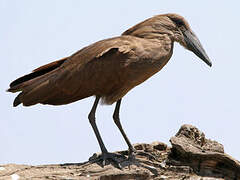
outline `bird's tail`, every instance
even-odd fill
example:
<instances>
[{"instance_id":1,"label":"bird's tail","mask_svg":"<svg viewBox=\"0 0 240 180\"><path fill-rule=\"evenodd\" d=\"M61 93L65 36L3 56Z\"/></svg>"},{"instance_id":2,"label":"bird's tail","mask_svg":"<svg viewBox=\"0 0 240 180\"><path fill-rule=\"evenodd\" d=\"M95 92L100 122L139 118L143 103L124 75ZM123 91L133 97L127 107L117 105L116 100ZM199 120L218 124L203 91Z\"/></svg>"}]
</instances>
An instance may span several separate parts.
<instances>
[{"instance_id":1,"label":"bird's tail","mask_svg":"<svg viewBox=\"0 0 240 180\"><path fill-rule=\"evenodd\" d=\"M10 84L10 88L6 91L14 93L20 91L22 91L15 99L13 103L14 108L15 107L22 103L23 103L24 106L28 106L43 102L44 102L45 99L49 97L49 95L53 95L54 94L49 94L54 87L50 85L50 80L54 79L55 73L53 72L63 64L63 62L67 60L67 58L66 58L47 64L36 69L31 73L21 77L15 80Z\"/></svg>"}]
</instances>

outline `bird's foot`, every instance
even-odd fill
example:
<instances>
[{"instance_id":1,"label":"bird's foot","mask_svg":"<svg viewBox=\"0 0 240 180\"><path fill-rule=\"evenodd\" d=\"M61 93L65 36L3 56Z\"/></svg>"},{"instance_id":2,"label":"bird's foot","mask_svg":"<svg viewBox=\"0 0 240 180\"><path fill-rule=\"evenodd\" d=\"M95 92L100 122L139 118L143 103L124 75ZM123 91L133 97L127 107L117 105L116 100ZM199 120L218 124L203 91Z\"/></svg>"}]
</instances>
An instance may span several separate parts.
<instances>
[{"instance_id":1,"label":"bird's foot","mask_svg":"<svg viewBox=\"0 0 240 180\"><path fill-rule=\"evenodd\" d=\"M95 154L91 157L89 159L90 161L97 162L103 167L108 164L111 163L112 163L117 167L120 169L122 169L122 167L119 161L119 159L124 158L121 155L107 152L103 152L102 154L98 154L100 155Z\"/></svg>"}]
</instances>

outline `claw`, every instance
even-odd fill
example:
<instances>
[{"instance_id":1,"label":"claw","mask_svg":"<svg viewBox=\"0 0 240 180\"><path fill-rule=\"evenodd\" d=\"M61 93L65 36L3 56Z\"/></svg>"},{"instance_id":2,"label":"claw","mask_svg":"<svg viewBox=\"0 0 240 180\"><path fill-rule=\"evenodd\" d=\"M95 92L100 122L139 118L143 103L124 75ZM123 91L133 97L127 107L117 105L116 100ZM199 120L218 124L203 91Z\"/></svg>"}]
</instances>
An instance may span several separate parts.
<instances>
[{"instance_id":1,"label":"claw","mask_svg":"<svg viewBox=\"0 0 240 180\"><path fill-rule=\"evenodd\" d=\"M123 157L122 156L117 154L107 152L103 152L102 154L97 157L96 156L92 158L89 159L92 160L96 162L102 162L99 164L101 164L103 168L109 161L109 163L112 162L120 169L122 169L122 167L118 159L119 158Z\"/></svg>"}]
</instances>

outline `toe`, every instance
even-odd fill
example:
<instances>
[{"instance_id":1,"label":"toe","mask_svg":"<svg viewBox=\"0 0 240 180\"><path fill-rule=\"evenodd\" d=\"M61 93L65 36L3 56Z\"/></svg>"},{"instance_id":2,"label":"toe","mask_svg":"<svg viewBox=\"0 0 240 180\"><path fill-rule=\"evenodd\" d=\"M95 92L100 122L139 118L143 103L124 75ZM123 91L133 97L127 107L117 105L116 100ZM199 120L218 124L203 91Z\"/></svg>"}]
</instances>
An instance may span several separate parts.
<instances>
[{"instance_id":1,"label":"toe","mask_svg":"<svg viewBox=\"0 0 240 180\"><path fill-rule=\"evenodd\" d=\"M104 152L106 153L102 153L100 157L97 158L97 160L101 165L103 167L110 163L114 163L112 164L115 165L117 168L122 169L122 167L118 159L121 157L119 156L123 157L120 155L112 153Z\"/></svg>"}]
</instances>

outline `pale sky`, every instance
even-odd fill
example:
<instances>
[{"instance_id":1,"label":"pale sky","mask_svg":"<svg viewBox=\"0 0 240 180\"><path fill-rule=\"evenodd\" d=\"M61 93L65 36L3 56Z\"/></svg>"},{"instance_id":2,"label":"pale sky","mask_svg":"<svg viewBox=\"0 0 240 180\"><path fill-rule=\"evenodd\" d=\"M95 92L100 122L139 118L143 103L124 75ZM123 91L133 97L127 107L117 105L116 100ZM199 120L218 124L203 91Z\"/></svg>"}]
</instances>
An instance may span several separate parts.
<instances>
[{"instance_id":1,"label":"pale sky","mask_svg":"<svg viewBox=\"0 0 240 180\"><path fill-rule=\"evenodd\" d=\"M177 13L185 17L200 40L213 64L211 69L194 54L175 43L174 53L170 61L161 71L145 82L132 90L123 98L120 117L123 126L132 143L150 143L154 141L159 141L169 144L169 140L183 124L191 124L196 126L205 133L206 137L224 144L224 151L240 161L240 142L239 138L240 116L239 106L240 100L239 69L240 65L239 56L239 38L240 24L239 1L234 0L222 1L216 0L190 1L186 0L158 1L149 0L145 1L134 0L108 1L52 0L33 1L29 0L0 0L0 7L0 50L1 68L0 101L1 112L0 129L0 164L10 163L27 164L48 164L86 161L94 152L101 152L87 117L95 98L89 98L64 106L37 105L30 107L19 106L15 108L11 106L16 95L5 92L10 82L18 77L30 72L35 68L50 62L70 55L83 47L99 40L119 35L124 31L137 23L155 15L165 13ZM128 149L112 118L114 106L99 106L97 112L97 123L105 144L109 151Z\"/></svg>"}]
</instances>

